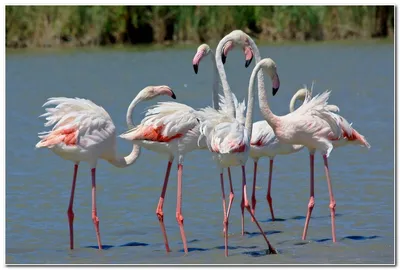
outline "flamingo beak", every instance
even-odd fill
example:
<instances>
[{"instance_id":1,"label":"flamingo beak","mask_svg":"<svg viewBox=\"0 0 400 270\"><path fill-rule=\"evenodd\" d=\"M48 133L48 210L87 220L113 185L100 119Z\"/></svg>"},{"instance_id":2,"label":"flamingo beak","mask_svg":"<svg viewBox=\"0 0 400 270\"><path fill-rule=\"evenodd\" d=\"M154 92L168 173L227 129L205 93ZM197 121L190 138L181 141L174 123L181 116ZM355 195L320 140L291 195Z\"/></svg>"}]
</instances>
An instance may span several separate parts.
<instances>
[{"instance_id":1,"label":"flamingo beak","mask_svg":"<svg viewBox=\"0 0 400 270\"><path fill-rule=\"evenodd\" d=\"M171 90L172 95L171 96L172 99L176 99L176 97L175 93Z\"/></svg>"},{"instance_id":2,"label":"flamingo beak","mask_svg":"<svg viewBox=\"0 0 400 270\"><path fill-rule=\"evenodd\" d=\"M245 66L246 68L251 64L252 60L252 58L250 59L245 61Z\"/></svg>"},{"instance_id":3,"label":"flamingo beak","mask_svg":"<svg viewBox=\"0 0 400 270\"><path fill-rule=\"evenodd\" d=\"M198 72L198 64L193 64L193 68L195 73L197 74Z\"/></svg>"},{"instance_id":4,"label":"flamingo beak","mask_svg":"<svg viewBox=\"0 0 400 270\"><path fill-rule=\"evenodd\" d=\"M278 91L280 86L280 82L279 77L277 73L276 72L272 79L273 88L272 89L273 96L275 96L275 95Z\"/></svg>"},{"instance_id":5,"label":"flamingo beak","mask_svg":"<svg viewBox=\"0 0 400 270\"><path fill-rule=\"evenodd\" d=\"M222 63L225 64L226 60L226 56L225 55L223 51L221 55Z\"/></svg>"},{"instance_id":6,"label":"flamingo beak","mask_svg":"<svg viewBox=\"0 0 400 270\"><path fill-rule=\"evenodd\" d=\"M253 53L250 47L246 47L245 46L244 51L246 62L245 60L245 65L246 69L251 63L253 58Z\"/></svg>"}]
</instances>

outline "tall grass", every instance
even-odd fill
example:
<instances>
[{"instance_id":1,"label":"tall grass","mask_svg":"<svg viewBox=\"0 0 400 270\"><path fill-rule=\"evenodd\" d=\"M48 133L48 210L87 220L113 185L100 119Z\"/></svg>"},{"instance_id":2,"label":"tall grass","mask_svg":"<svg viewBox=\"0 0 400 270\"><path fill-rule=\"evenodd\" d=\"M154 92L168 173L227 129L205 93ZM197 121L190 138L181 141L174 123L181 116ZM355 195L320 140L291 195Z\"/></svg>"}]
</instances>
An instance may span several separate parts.
<instances>
[{"instance_id":1,"label":"tall grass","mask_svg":"<svg viewBox=\"0 0 400 270\"><path fill-rule=\"evenodd\" d=\"M6 6L6 47L26 47L69 46L95 46L111 44L164 43L181 43L185 42L194 43L216 41L233 29L241 29L261 40L273 41L278 40L327 40L357 38L383 37L393 35L394 21L394 7L374 6Z\"/></svg>"}]
</instances>

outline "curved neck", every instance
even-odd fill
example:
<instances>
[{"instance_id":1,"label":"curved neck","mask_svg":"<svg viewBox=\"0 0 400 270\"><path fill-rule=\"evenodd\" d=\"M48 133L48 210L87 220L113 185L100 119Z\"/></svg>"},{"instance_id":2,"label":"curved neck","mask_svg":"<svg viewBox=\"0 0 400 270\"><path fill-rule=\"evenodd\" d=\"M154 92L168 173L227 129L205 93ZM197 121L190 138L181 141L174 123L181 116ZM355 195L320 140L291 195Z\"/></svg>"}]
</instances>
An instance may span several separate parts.
<instances>
[{"instance_id":1,"label":"curved neck","mask_svg":"<svg viewBox=\"0 0 400 270\"><path fill-rule=\"evenodd\" d=\"M245 128L248 130L249 136L250 139L252 134L253 119L253 115L254 97L254 87L255 77L256 75L260 68L260 64L253 69L253 70L250 78L248 92L248 97L247 110L245 124Z\"/></svg>"},{"instance_id":2,"label":"curved neck","mask_svg":"<svg viewBox=\"0 0 400 270\"><path fill-rule=\"evenodd\" d=\"M127 110L126 117L126 121L128 128L128 129L132 129L135 126L132 119L133 117L133 112L135 107L141 100L138 94L132 101L129 106Z\"/></svg>"},{"instance_id":3,"label":"curved neck","mask_svg":"<svg viewBox=\"0 0 400 270\"><path fill-rule=\"evenodd\" d=\"M259 71L261 72L258 72L258 90L259 106L262 114L264 118L273 129L275 129L278 123L279 119L276 115L274 115L270 109L269 104L268 106L267 96L264 84L264 76L263 71ZM256 61L256 65L257 64L261 61L261 56L258 47L250 36L248 36L248 39L251 47L254 53ZM258 71L260 68L260 66L258 66Z\"/></svg>"},{"instance_id":4,"label":"curved neck","mask_svg":"<svg viewBox=\"0 0 400 270\"><path fill-rule=\"evenodd\" d=\"M141 151L141 147L137 145L133 145L133 148L131 152L128 156L122 157L115 157L114 159L110 160L108 160L108 162L116 167L120 168L124 168L133 164L137 159L140 155Z\"/></svg>"},{"instance_id":5,"label":"curved neck","mask_svg":"<svg viewBox=\"0 0 400 270\"><path fill-rule=\"evenodd\" d=\"M218 110L219 108L219 98L218 94L219 86L218 71L216 63L214 51L210 50L210 53L212 57L213 66L214 70L213 80L212 95L212 105L214 109Z\"/></svg>"},{"instance_id":6,"label":"curved neck","mask_svg":"<svg viewBox=\"0 0 400 270\"><path fill-rule=\"evenodd\" d=\"M289 106L289 111L291 112L295 111L295 104L296 100L300 100L303 99L303 105L305 101L305 95L301 91L297 91L293 97L291 99Z\"/></svg>"},{"instance_id":7,"label":"curved neck","mask_svg":"<svg viewBox=\"0 0 400 270\"><path fill-rule=\"evenodd\" d=\"M228 114L232 117L235 118L235 110L234 103L231 90L227 81L226 75L222 61L221 57L223 46L226 42L230 40L232 38L229 36L225 36L218 44L215 57L216 59L216 65L220 78L223 89L223 91L225 98L226 105L228 110Z\"/></svg>"}]
</instances>

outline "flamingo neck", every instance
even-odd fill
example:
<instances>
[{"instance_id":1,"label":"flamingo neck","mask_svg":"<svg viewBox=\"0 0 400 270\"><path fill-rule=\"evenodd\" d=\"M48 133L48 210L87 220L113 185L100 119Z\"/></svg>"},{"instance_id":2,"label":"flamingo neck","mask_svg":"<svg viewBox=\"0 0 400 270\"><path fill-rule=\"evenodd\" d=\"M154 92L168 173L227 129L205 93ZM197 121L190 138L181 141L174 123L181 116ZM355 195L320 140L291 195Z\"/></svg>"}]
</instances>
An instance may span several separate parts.
<instances>
[{"instance_id":1,"label":"flamingo neck","mask_svg":"<svg viewBox=\"0 0 400 270\"><path fill-rule=\"evenodd\" d=\"M225 98L226 106L227 104L228 113L231 117L235 118L235 110L234 103L231 90L227 80L226 75L222 61L221 56L223 47L225 43L232 39L229 35L227 36L226 36L219 42L217 47L216 52L215 58L217 70L219 74Z\"/></svg>"},{"instance_id":2,"label":"flamingo neck","mask_svg":"<svg viewBox=\"0 0 400 270\"><path fill-rule=\"evenodd\" d=\"M305 101L305 93L302 91L297 91L293 97L291 99L289 106L289 110L290 112L294 112L295 110L295 104L296 100L303 100L303 105Z\"/></svg>"},{"instance_id":3,"label":"flamingo neck","mask_svg":"<svg viewBox=\"0 0 400 270\"><path fill-rule=\"evenodd\" d=\"M133 113L134 109L136 106L141 100L141 99L138 94L138 96L135 97L130 104L127 110L126 117L126 122L129 130L130 129L131 129L135 127L135 126L132 119L133 117Z\"/></svg>"},{"instance_id":4,"label":"flamingo neck","mask_svg":"<svg viewBox=\"0 0 400 270\"><path fill-rule=\"evenodd\" d=\"M216 63L214 51L210 50L210 53L212 57L213 66L214 70L213 80L212 95L212 107L217 110L219 109L219 98L218 94L219 86L218 71Z\"/></svg>"},{"instance_id":5,"label":"flamingo neck","mask_svg":"<svg viewBox=\"0 0 400 270\"><path fill-rule=\"evenodd\" d=\"M116 167L120 168L124 168L129 166L133 164L137 160L140 155L141 151L141 147L137 145L133 145L133 148L131 152L128 156L122 157L115 157L114 159L110 160L108 160L108 162Z\"/></svg>"},{"instance_id":6,"label":"flamingo neck","mask_svg":"<svg viewBox=\"0 0 400 270\"><path fill-rule=\"evenodd\" d=\"M256 70L257 69L253 69L250 79L249 83L248 94L247 110L245 122L245 128L247 129L249 138L251 138L252 133L253 119L254 96L254 89L255 75L256 75L259 68Z\"/></svg>"},{"instance_id":7,"label":"flamingo neck","mask_svg":"<svg viewBox=\"0 0 400 270\"><path fill-rule=\"evenodd\" d=\"M263 71L259 72L258 73L258 90L259 106L262 114L264 118L268 123L274 130L277 126L280 118L273 114L270 108L268 103L267 96L264 84L264 76ZM250 36L248 36L248 39L255 56L256 64L258 64L261 60L261 56L258 47Z\"/></svg>"}]
</instances>

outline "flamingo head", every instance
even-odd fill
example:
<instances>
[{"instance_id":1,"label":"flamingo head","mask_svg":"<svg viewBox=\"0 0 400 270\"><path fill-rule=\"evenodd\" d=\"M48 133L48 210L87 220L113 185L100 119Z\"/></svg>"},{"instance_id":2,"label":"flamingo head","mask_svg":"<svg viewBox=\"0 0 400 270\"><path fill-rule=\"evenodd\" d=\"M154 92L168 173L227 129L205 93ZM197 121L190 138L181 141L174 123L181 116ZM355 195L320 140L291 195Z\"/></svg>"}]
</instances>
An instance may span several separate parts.
<instances>
[{"instance_id":1,"label":"flamingo head","mask_svg":"<svg viewBox=\"0 0 400 270\"><path fill-rule=\"evenodd\" d=\"M148 86L143 89L138 95L138 97L139 95L141 100L149 100L161 95L165 95L169 96L174 99L176 99L176 96L170 87L165 85L161 85L159 86Z\"/></svg>"},{"instance_id":2,"label":"flamingo head","mask_svg":"<svg viewBox=\"0 0 400 270\"><path fill-rule=\"evenodd\" d=\"M221 57L223 64L225 64L227 56L230 50L231 50L236 46L240 46L242 49L245 55L245 66L246 68L251 64L253 57L254 54L252 49L251 48L249 40L247 34L240 30L234 30L229 34L230 40L229 40L224 44Z\"/></svg>"},{"instance_id":3,"label":"flamingo head","mask_svg":"<svg viewBox=\"0 0 400 270\"><path fill-rule=\"evenodd\" d=\"M193 64L194 71L197 75L198 71L198 67L200 63L201 59L209 54L211 50L208 44L203 44L199 46L195 55L192 62Z\"/></svg>"},{"instance_id":4,"label":"flamingo head","mask_svg":"<svg viewBox=\"0 0 400 270\"><path fill-rule=\"evenodd\" d=\"M280 86L280 82L279 77L277 72L277 68L275 62L270 58L264 58L258 63L266 74L268 74L271 79L273 87L272 88L272 92L274 96L278 91Z\"/></svg>"}]
</instances>

